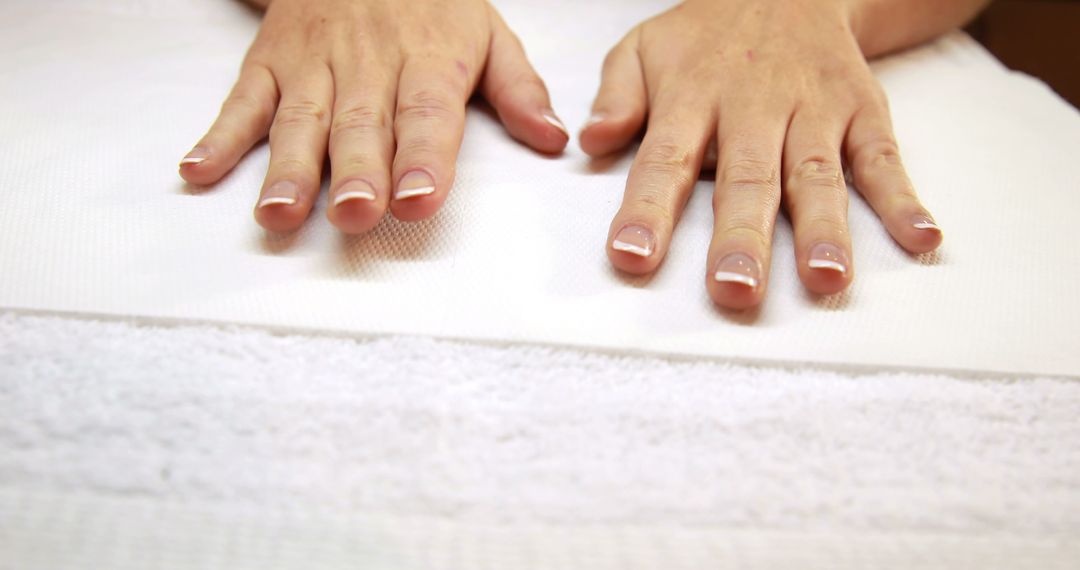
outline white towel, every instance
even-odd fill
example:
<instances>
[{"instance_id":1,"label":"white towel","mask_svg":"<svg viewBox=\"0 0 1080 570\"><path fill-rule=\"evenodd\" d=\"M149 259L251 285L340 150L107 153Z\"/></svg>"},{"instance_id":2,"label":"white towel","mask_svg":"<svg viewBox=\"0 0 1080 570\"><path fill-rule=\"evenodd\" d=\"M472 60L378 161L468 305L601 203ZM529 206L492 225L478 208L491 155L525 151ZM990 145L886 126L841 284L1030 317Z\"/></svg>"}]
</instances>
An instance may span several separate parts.
<instances>
[{"instance_id":1,"label":"white towel","mask_svg":"<svg viewBox=\"0 0 1080 570\"><path fill-rule=\"evenodd\" d=\"M851 373L612 355L530 346L489 346L411 337L364 340L272 334L247 328L173 327L0 314L0 493L0 569L109 568L115 570L288 568L460 570L518 568L582 570L760 568L1072 570L1080 559L1080 382L1046 378L963 378L924 373Z\"/></svg>"}]
</instances>

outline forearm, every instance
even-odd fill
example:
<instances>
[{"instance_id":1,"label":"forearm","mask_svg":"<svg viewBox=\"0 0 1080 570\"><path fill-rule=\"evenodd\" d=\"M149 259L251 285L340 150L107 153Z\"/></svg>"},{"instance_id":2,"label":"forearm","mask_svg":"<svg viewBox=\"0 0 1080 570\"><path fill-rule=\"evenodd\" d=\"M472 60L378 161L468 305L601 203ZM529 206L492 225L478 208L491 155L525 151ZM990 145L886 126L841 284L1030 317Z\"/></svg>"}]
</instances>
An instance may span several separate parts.
<instances>
[{"instance_id":1,"label":"forearm","mask_svg":"<svg viewBox=\"0 0 1080 570\"><path fill-rule=\"evenodd\" d=\"M850 0L852 4L852 28L865 56L870 58L919 44L966 24L988 4L991 0Z\"/></svg>"}]
</instances>

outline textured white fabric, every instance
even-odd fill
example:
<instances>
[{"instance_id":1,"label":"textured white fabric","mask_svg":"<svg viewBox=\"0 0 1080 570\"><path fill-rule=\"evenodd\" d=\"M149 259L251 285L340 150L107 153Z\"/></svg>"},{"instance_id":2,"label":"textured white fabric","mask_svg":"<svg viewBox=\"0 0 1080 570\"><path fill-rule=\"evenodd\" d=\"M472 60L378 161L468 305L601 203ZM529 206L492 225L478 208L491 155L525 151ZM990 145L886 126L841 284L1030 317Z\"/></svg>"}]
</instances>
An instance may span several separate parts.
<instances>
[{"instance_id":1,"label":"textured white fabric","mask_svg":"<svg viewBox=\"0 0 1080 570\"><path fill-rule=\"evenodd\" d=\"M365 340L279 335L246 328L169 327L0 314L0 558L0 569L108 568L117 570L283 568L447 569L522 568L578 570L719 568L1072 569L1080 562L1080 382L1048 378L962 378L926 373L845 373L593 353L531 346L501 347L410 337Z\"/></svg>"},{"instance_id":2,"label":"textured white fabric","mask_svg":"<svg viewBox=\"0 0 1080 570\"><path fill-rule=\"evenodd\" d=\"M714 568L1072 569L1080 562L1080 383L1052 378L741 365L704 358L651 357L524 345L483 345L411 336L357 340L206 326L167 326L0 314L0 570L369 568L394 570ZM297 237L264 239L248 213L267 158L257 149L221 186L193 196L176 181L175 162L208 123L258 22L249 12L225 0L8 0L0 8L0 307L138 316L138 322L178 319L239 322L353 333L400 332L748 358L1075 374L1076 302L1068 289L1078 270L1065 214L1076 209L1075 179L1064 158L1076 149L1076 117L1040 85L1005 72L961 35L876 66L891 94L908 165L949 236L942 256L914 261L899 252L860 203L853 208L860 281L845 298L817 301L802 295L790 268L789 233L781 227L771 301L753 322L713 312L700 288L709 216L706 184L694 198L669 261L653 280L622 280L608 271L600 247L623 185L628 156L595 173L575 148L558 160L538 158L509 141L487 115L472 113L457 188L440 219L413 227L387 222L372 237L342 240L318 214ZM657 2L500 2L545 77L568 124L582 123L605 48Z\"/></svg>"},{"instance_id":3,"label":"textured white fabric","mask_svg":"<svg viewBox=\"0 0 1080 570\"><path fill-rule=\"evenodd\" d=\"M321 204L301 233L267 238L249 212L267 164L267 148L256 149L222 184L202 192L182 186L175 164L213 118L257 26L257 15L225 0L5 2L0 27L0 187L5 195L0 220L0 307L260 324L300 329L522 341L751 359L1074 375L1080 373L1080 298L1071 290L1080 270L1074 244L1080 236L1070 213L1080 210L1074 162L1080 145L1080 116L1040 83L1005 71L968 38L959 34L875 66L892 99L899 138L913 179L948 236L941 254L915 260L898 249L857 196L850 215L858 277L850 292L821 300L807 296L795 277L789 227L779 226L769 300L758 314L723 314L712 307L703 288L705 252L710 233L709 182L702 182L681 222L667 260L654 278L628 279L612 272L602 252L608 225L620 199L631 156L593 165L574 146L560 159L540 157L510 140L489 113L471 112L456 185L444 211L434 221L409 225L388 221L368 236L344 239L325 221ZM500 2L551 88L557 108L572 127L584 122L605 51L637 21L659 10L666 2L565 2Z\"/></svg>"}]
</instances>

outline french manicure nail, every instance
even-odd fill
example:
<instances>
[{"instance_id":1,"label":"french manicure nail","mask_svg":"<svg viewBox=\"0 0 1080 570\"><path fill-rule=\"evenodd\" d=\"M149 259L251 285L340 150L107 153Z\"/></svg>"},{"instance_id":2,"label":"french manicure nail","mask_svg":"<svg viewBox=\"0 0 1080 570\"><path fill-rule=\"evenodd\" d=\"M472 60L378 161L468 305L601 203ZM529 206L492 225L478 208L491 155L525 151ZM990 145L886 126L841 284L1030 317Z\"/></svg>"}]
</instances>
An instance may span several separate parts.
<instances>
[{"instance_id":1,"label":"french manicure nail","mask_svg":"<svg viewBox=\"0 0 1080 570\"><path fill-rule=\"evenodd\" d=\"M544 111L542 115L544 120L561 131L563 133L569 136L567 129L558 117L551 111Z\"/></svg>"},{"instance_id":2,"label":"french manicure nail","mask_svg":"<svg viewBox=\"0 0 1080 570\"><path fill-rule=\"evenodd\" d=\"M432 177L426 172L422 170L414 170L409 172L401 178L393 197L398 200L402 200L422 196L429 195L435 192L435 183Z\"/></svg>"},{"instance_id":3,"label":"french manicure nail","mask_svg":"<svg viewBox=\"0 0 1080 570\"><path fill-rule=\"evenodd\" d=\"M941 231L939 226L934 221L934 220L927 215L923 214L917 214L912 216L911 221L913 227L920 230L930 230Z\"/></svg>"},{"instance_id":4,"label":"french manicure nail","mask_svg":"<svg viewBox=\"0 0 1080 570\"><path fill-rule=\"evenodd\" d=\"M633 254L642 257L647 257L651 256L655 249L655 237L651 230L645 227L637 225L629 225L622 228L616 235L612 243L612 248L616 250Z\"/></svg>"},{"instance_id":5,"label":"french manicure nail","mask_svg":"<svg viewBox=\"0 0 1080 570\"><path fill-rule=\"evenodd\" d=\"M820 243L811 248L808 266L813 269L825 269L838 272L842 274L847 273L847 258L842 249L835 245L830 243Z\"/></svg>"},{"instance_id":6,"label":"french manicure nail","mask_svg":"<svg viewBox=\"0 0 1080 570\"><path fill-rule=\"evenodd\" d=\"M291 181L279 181L265 190L261 199L258 205L259 208L274 205L290 205L294 204L298 201L299 195L298 185Z\"/></svg>"},{"instance_id":7,"label":"french manicure nail","mask_svg":"<svg viewBox=\"0 0 1080 570\"><path fill-rule=\"evenodd\" d=\"M366 182L362 180L351 180L345 184L339 189L336 197L333 203L335 207L345 202L356 200L365 201L372 201L376 200L376 195L374 189Z\"/></svg>"},{"instance_id":8,"label":"french manicure nail","mask_svg":"<svg viewBox=\"0 0 1080 570\"><path fill-rule=\"evenodd\" d=\"M594 113L589 117L584 126L584 128L588 128L596 124L603 122L606 118L603 114L599 113Z\"/></svg>"},{"instance_id":9,"label":"french manicure nail","mask_svg":"<svg viewBox=\"0 0 1080 570\"><path fill-rule=\"evenodd\" d=\"M722 258L715 268L714 280L718 282L735 283L741 284L751 288L757 288L760 282L761 274L760 264L752 257L743 253L732 253Z\"/></svg>"},{"instance_id":10,"label":"french manicure nail","mask_svg":"<svg viewBox=\"0 0 1080 570\"><path fill-rule=\"evenodd\" d=\"M203 162L209 157L209 152L205 149L201 147L195 147L179 162L180 166L189 165L195 165Z\"/></svg>"}]
</instances>

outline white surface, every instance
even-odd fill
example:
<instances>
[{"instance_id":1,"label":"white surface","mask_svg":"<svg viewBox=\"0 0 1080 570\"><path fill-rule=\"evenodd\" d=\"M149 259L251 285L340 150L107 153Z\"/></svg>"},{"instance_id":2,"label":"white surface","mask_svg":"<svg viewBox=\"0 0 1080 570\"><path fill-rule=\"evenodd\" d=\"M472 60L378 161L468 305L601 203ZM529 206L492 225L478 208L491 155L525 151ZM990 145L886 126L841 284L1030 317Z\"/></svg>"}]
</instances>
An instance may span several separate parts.
<instances>
[{"instance_id":1,"label":"white surface","mask_svg":"<svg viewBox=\"0 0 1080 570\"><path fill-rule=\"evenodd\" d=\"M250 213L268 159L265 146L255 151L221 185L200 194L180 185L175 165L212 119L259 21L252 13L225 0L5 2L0 27L0 190L0 307L260 324L297 329L522 341L750 359L1080 375L1080 298L1072 289L1080 273L1076 248L1080 227L1071 220L1080 203L1074 160L1080 147L1080 116L1038 82L1008 73L962 34L875 66L891 97L900 141L914 181L948 235L941 255L916 260L902 253L858 197L850 214L859 279L841 298L811 299L796 281L788 226L779 225L769 301L758 315L723 314L712 307L702 286L710 223L709 182L703 182L689 205L666 263L653 279L630 280L612 273L602 251L608 223L619 202L630 156L594 169L576 147L557 160L538 156L513 143L488 114L470 114L457 185L443 213L434 221L410 226L388 221L367 237L344 239L324 220L322 205L298 235L265 237ZM556 106L571 128L584 122L604 52L625 30L665 2L585 2L499 3L552 89Z\"/></svg>"},{"instance_id":2,"label":"white surface","mask_svg":"<svg viewBox=\"0 0 1080 570\"><path fill-rule=\"evenodd\" d=\"M421 338L343 339L270 334L253 328L169 327L0 313L0 530L0 569L110 568L118 570L284 568L332 568L461 570L523 568L572 570L761 568L1070 570L1080 564L1080 382L1048 378L960 378L928 373L843 374L827 370L745 366L706 360L683 361L526 346L499 347Z\"/></svg>"}]
</instances>

